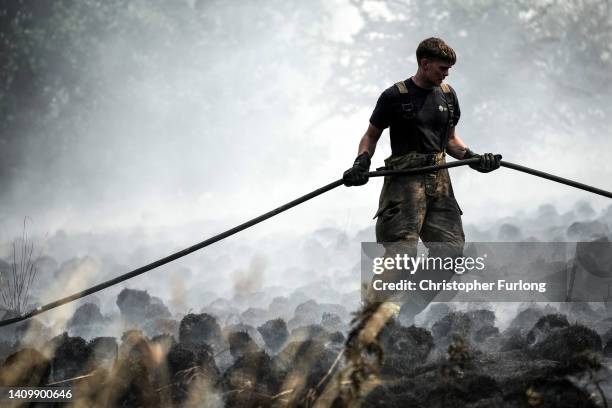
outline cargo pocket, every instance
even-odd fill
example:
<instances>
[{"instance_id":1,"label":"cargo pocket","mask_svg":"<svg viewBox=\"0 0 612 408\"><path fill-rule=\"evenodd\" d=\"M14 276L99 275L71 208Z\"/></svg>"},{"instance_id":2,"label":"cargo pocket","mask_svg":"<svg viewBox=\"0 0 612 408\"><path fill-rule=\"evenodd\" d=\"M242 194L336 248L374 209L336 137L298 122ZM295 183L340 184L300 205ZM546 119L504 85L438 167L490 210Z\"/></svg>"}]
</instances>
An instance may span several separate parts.
<instances>
[{"instance_id":1,"label":"cargo pocket","mask_svg":"<svg viewBox=\"0 0 612 408\"><path fill-rule=\"evenodd\" d=\"M373 218L374 219L378 218L382 221L392 218L400 212L400 207L401 201L389 201L386 205L382 207L378 210Z\"/></svg>"},{"instance_id":2,"label":"cargo pocket","mask_svg":"<svg viewBox=\"0 0 612 408\"><path fill-rule=\"evenodd\" d=\"M396 242L406 238L409 229L406 218L402 211L403 202L399 201L389 201L387 205L379 210L376 215L377 216L376 225L376 236L377 242Z\"/></svg>"}]
</instances>

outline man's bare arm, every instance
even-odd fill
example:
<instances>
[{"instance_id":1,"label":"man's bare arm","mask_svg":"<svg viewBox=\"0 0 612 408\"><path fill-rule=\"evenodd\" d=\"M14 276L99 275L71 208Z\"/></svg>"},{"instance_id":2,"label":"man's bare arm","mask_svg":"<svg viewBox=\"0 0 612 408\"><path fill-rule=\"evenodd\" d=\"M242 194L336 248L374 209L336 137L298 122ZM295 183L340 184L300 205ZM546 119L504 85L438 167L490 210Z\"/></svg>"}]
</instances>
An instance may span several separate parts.
<instances>
[{"instance_id":1,"label":"man's bare arm","mask_svg":"<svg viewBox=\"0 0 612 408\"><path fill-rule=\"evenodd\" d=\"M455 128L453 127L450 132L447 147L448 154L459 160L478 157L480 158L480 162L476 164L470 164L470 167L482 173L488 173L500 167L501 160L502 156L493 154L494 153L477 154L470 150L462 140L455 132Z\"/></svg>"},{"instance_id":2,"label":"man's bare arm","mask_svg":"<svg viewBox=\"0 0 612 408\"><path fill-rule=\"evenodd\" d=\"M455 126L449 131L449 137L447 147L447 153L454 158L459 160L463 159L468 149L467 145L463 141L455 132Z\"/></svg>"},{"instance_id":3,"label":"man's bare arm","mask_svg":"<svg viewBox=\"0 0 612 408\"><path fill-rule=\"evenodd\" d=\"M369 124L368 128L363 136L360 141L358 151L358 156L365 152L368 152L370 158L372 157L375 151L377 143L383 131L370 124Z\"/></svg>"}]
</instances>

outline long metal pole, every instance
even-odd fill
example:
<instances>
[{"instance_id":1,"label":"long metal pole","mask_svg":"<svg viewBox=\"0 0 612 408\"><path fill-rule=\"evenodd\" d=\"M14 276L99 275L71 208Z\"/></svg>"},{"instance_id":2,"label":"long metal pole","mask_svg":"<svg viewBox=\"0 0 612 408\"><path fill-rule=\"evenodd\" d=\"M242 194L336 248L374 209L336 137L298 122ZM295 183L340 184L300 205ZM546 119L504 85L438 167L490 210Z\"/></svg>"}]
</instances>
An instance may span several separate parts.
<instances>
[{"instance_id":1,"label":"long metal pole","mask_svg":"<svg viewBox=\"0 0 612 408\"><path fill-rule=\"evenodd\" d=\"M78 299L97 292L173 261L235 234L283 212L289 209L342 185L344 180L339 179L268 212L196 244L146 265L84 290L39 307L25 314L12 318L0 321L0 327L19 322ZM472 158L443 164L412 169L398 170L382 170L368 173L370 177L376 177L400 175L410 175L421 174L448 168L463 166L479 162L480 158ZM509 168L568 185L610 198L612 198L612 193L597 188L508 162L502 161L501 165Z\"/></svg>"},{"instance_id":2,"label":"long metal pole","mask_svg":"<svg viewBox=\"0 0 612 408\"><path fill-rule=\"evenodd\" d=\"M612 198L612 193L601 189L571 180L540 171L505 161L501 161L501 166L536 176L567 185L609 198Z\"/></svg>"}]
</instances>

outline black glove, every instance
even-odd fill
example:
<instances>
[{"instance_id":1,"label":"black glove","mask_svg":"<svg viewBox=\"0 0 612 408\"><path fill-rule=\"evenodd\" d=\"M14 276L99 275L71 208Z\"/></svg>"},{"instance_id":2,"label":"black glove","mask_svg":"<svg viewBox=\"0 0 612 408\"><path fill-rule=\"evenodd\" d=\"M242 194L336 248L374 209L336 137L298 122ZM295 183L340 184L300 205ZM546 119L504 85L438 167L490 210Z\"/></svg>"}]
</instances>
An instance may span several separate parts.
<instances>
[{"instance_id":1,"label":"black glove","mask_svg":"<svg viewBox=\"0 0 612 408\"><path fill-rule=\"evenodd\" d=\"M344 172L343 176L344 186L358 186L363 185L367 183L369 178L367 174L371 163L370 158L368 152L364 152L356 158L352 168L349 169Z\"/></svg>"},{"instance_id":2,"label":"black glove","mask_svg":"<svg viewBox=\"0 0 612 408\"><path fill-rule=\"evenodd\" d=\"M482 173L487 173L495 170L499 168L502 157L503 156L499 154L487 153L481 155L473 152L469 149L467 149L463 159L480 158L480 162L473 164L468 165L472 168Z\"/></svg>"}]
</instances>

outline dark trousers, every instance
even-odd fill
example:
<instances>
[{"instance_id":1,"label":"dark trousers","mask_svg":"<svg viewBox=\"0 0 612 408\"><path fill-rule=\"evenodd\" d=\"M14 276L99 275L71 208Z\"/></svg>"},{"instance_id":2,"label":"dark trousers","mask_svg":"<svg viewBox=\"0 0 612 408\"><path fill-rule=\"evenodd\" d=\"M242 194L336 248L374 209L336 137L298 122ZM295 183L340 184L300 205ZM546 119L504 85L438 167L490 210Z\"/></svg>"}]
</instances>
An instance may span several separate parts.
<instances>
[{"instance_id":1,"label":"dark trousers","mask_svg":"<svg viewBox=\"0 0 612 408\"><path fill-rule=\"evenodd\" d=\"M401 243L403 250L411 256L417 256L417 245L420 238L429 250L429 256L454 257L461 257L465 240L461 219L461 211L454 196L448 171L444 169L439 171L422 175L386 177L381 192L377 214L376 235L377 242L383 244L387 251L386 256L393 256L396 250L396 243ZM412 152L403 156L391 157L385 160L386 169L404 169L444 164L445 160L443 153L430 155ZM401 296L402 312L406 320L411 320L431 302L438 292L431 291L424 293L412 293L408 296ZM428 278L437 281L452 279L453 271L430 271ZM399 271L385 271L384 281L396 282L406 277Z\"/></svg>"}]
</instances>

